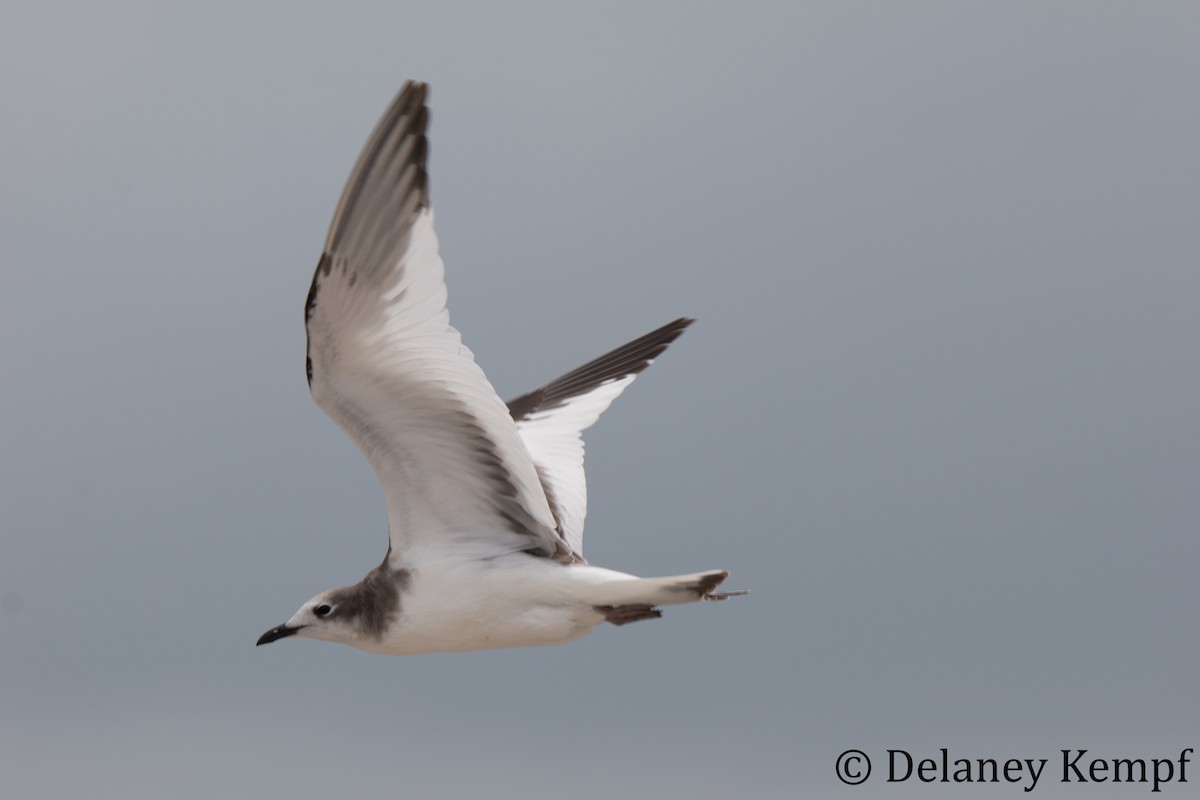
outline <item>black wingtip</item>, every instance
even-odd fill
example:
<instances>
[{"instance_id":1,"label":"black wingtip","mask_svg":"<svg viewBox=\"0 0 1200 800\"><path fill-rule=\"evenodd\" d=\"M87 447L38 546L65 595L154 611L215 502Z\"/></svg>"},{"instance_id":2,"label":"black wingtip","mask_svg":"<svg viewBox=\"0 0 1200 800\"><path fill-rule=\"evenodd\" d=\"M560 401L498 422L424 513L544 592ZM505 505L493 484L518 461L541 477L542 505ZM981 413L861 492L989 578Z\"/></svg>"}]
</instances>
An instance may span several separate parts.
<instances>
[{"instance_id":1,"label":"black wingtip","mask_svg":"<svg viewBox=\"0 0 1200 800\"><path fill-rule=\"evenodd\" d=\"M681 317L595 359L541 387L507 403L512 419L519 421L535 411L556 407L570 398L591 390L607 381L641 373L696 320L691 317Z\"/></svg>"}]
</instances>

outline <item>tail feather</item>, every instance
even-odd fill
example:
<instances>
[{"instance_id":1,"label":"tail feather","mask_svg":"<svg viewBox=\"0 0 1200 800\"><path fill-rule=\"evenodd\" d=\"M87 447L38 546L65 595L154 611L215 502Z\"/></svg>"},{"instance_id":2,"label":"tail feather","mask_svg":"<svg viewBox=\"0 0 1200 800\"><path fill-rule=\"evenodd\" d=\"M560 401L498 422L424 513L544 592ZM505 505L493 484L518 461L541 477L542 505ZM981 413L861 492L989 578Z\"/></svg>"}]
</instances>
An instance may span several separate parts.
<instances>
[{"instance_id":1,"label":"tail feather","mask_svg":"<svg viewBox=\"0 0 1200 800\"><path fill-rule=\"evenodd\" d=\"M631 622L660 617L662 612L655 606L686 603L702 600L716 601L749 593L744 590L721 592L713 591L730 575L725 569L694 574L654 578L641 578L611 582L602 585L602 597L597 596L596 610L605 616L605 620L619 626Z\"/></svg>"},{"instance_id":2,"label":"tail feather","mask_svg":"<svg viewBox=\"0 0 1200 800\"><path fill-rule=\"evenodd\" d=\"M733 590L731 591L706 594L701 599L708 601L721 601L731 597L741 596L749 594L749 590Z\"/></svg>"},{"instance_id":3,"label":"tail feather","mask_svg":"<svg viewBox=\"0 0 1200 800\"><path fill-rule=\"evenodd\" d=\"M700 598L704 598L712 594L714 589L718 587L729 575L728 571L723 570L714 572L702 574L695 582L687 585L686 588L697 593Z\"/></svg>"},{"instance_id":4,"label":"tail feather","mask_svg":"<svg viewBox=\"0 0 1200 800\"><path fill-rule=\"evenodd\" d=\"M685 579L696 578L692 582L686 583L681 587L696 594L700 600L719 601L731 597L749 594L748 590L737 590L722 592L713 592L717 587L722 584L729 575L728 571L722 570L690 576L680 576Z\"/></svg>"}]
</instances>

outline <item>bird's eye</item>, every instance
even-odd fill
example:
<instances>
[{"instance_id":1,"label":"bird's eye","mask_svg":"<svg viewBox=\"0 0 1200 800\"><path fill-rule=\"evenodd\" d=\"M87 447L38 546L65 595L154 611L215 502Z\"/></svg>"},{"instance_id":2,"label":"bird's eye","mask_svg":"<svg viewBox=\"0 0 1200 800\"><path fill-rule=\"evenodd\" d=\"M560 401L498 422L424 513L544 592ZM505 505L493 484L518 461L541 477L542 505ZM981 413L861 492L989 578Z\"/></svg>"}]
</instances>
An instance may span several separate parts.
<instances>
[{"instance_id":1,"label":"bird's eye","mask_svg":"<svg viewBox=\"0 0 1200 800\"><path fill-rule=\"evenodd\" d=\"M315 615L319 617L326 617L331 613L332 609L329 604L321 604L314 609Z\"/></svg>"}]
</instances>

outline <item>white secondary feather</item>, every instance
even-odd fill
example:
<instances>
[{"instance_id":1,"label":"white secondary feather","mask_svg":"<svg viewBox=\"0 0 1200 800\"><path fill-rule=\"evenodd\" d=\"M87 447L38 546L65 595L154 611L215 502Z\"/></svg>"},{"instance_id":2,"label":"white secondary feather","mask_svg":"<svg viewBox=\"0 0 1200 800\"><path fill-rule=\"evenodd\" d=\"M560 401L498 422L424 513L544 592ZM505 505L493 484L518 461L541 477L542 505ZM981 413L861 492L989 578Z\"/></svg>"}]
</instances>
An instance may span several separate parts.
<instances>
[{"instance_id":1,"label":"white secondary feather","mask_svg":"<svg viewBox=\"0 0 1200 800\"><path fill-rule=\"evenodd\" d=\"M424 170L426 110L423 84L411 84L376 128L347 184L310 291L307 313L310 382L314 399L356 443L376 472L386 497L393 555L402 559L412 547L454 545L463 555L527 551L563 558L569 556L529 454L506 408L447 319L445 287Z\"/></svg>"},{"instance_id":2,"label":"white secondary feather","mask_svg":"<svg viewBox=\"0 0 1200 800\"><path fill-rule=\"evenodd\" d=\"M509 403L509 410L533 459L561 533L574 553L581 554L587 499L582 432L592 425L618 395L667 348L693 321L685 316L613 350Z\"/></svg>"},{"instance_id":3,"label":"white secondary feather","mask_svg":"<svg viewBox=\"0 0 1200 800\"><path fill-rule=\"evenodd\" d=\"M583 533L587 507L587 493L584 466L584 443L582 432L596 422L601 414L611 403L637 377L631 374L619 379L613 379L584 394L569 399L563 405L533 413L517 422L518 430L535 463L560 526L561 534L575 553L582 554Z\"/></svg>"}]
</instances>

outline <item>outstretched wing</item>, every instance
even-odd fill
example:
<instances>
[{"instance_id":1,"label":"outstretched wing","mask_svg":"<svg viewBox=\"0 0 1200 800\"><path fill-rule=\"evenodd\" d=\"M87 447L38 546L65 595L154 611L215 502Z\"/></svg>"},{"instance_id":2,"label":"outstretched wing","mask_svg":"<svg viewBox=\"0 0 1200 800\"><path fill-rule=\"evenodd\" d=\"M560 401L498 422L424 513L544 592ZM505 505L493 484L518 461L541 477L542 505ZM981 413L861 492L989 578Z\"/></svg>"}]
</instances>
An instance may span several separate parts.
<instances>
[{"instance_id":1,"label":"outstretched wing","mask_svg":"<svg viewBox=\"0 0 1200 800\"><path fill-rule=\"evenodd\" d=\"M378 123L354 167L337 208L307 300L308 376L314 400L349 435L373 466L386 495L392 556L401 560L415 549L451 545L465 557L485 557L503 552L525 551L569 561L572 553L560 536L533 463L504 405L449 322L442 263L433 226L426 168L428 114L425 83L407 83Z\"/></svg>"},{"instance_id":2,"label":"outstretched wing","mask_svg":"<svg viewBox=\"0 0 1200 800\"><path fill-rule=\"evenodd\" d=\"M694 320L690 318L681 318L612 351L541 387L508 403L509 411L532 458L560 530L571 550L581 555L587 499L582 432L593 424L614 399L674 341Z\"/></svg>"}]
</instances>

